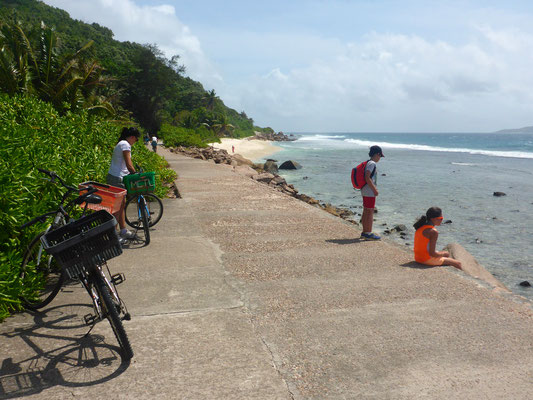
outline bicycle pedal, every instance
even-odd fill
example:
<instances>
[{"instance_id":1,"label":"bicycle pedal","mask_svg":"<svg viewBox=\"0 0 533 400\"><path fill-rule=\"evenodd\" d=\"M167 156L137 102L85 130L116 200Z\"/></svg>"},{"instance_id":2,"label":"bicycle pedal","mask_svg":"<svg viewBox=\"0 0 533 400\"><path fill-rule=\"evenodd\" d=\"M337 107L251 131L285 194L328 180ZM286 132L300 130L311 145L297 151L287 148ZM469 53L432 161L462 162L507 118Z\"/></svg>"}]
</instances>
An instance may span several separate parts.
<instances>
[{"instance_id":1,"label":"bicycle pedal","mask_svg":"<svg viewBox=\"0 0 533 400\"><path fill-rule=\"evenodd\" d=\"M116 274L111 276L111 280L114 285L118 285L125 281L125 275L122 273L118 273Z\"/></svg>"},{"instance_id":2,"label":"bicycle pedal","mask_svg":"<svg viewBox=\"0 0 533 400\"><path fill-rule=\"evenodd\" d=\"M122 320L130 321L131 320L131 316L130 313L126 313L122 318Z\"/></svg>"},{"instance_id":3,"label":"bicycle pedal","mask_svg":"<svg viewBox=\"0 0 533 400\"><path fill-rule=\"evenodd\" d=\"M98 318L96 315L90 314L88 314L83 317L85 324L89 326L93 325L97 322Z\"/></svg>"}]
</instances>

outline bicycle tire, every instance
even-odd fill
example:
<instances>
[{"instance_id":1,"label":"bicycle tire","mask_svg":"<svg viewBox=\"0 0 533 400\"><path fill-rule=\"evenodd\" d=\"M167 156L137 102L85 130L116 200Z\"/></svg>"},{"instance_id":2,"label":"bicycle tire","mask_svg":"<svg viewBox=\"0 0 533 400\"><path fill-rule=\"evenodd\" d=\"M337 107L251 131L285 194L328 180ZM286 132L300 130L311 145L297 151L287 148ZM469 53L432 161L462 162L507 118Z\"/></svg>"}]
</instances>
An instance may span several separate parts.
<instances>
[{"instance_id":1,"label":"bicycle tire","mask_svg":"<svg viewBox=\"0 0 533 400\"><path fill-rule=\"evenodd\" d=\"M139 204L140 210L139 210L141 217L142 226L144 233L145 246L146 244L147 246L150 242L150 228L145 199L141 197Z\"/></svg>"},{"instance_id":2,"label":"bicycle tire","mask_svg":"<svg viewBox=\"0 0 533 400\"><path fill-rule=\"evenodd\" d=\"M110 289L106 281L102 277L99 272L96 270L91 273L91 277L94 283L101 301L101 305L104 315L108 320L121 349L122 349L124 359L129 361L133 356L133 351L119 314L120 305L116 304L111 295Z\"/></svg>"},{"instance_id":3,"label":"bicycle tire","mask_svg":"<svg viewBox=\"0 0 533 400\"><path fill-rule=\"evenodd\" d=\"M149 226L151 227L157 224L160 220L162 216L163 212L163 204L160 198L152 193L147 193L142 195L146 201L147 208L149 211ZM138 229L141 221L140 222L139 215L137 206L138 200L138 196L132 196L127 199L125 210L126 223L133 228ZM130 205L133 203L133 206Z\"/></svg>"},{"instance_id":4,"label":"bicycle tire","mask_svg":"<svg viewBox=\"0 0 533 400\"><path fill-rule=\"evenodd\" d=\"M20 271L19 277L23 285L32 283L36 279L44 279L44 287L40 289L36 299L31 297L21 296L21 302L26 309L37 310L49 304L55 298L62 286L65 279L64 272L57 262L54 257L46 253L43 248L40 239L46 232L41 232L32 239L23 256L23 260Z\"/></svg>"},{"instance_id":5,"label":"bicycle tire","mask_svg":"<svg viewBox=\"0 0 533 400\"><path fill-rule=\"evenodd\" d=\"M155 225L161 220L163 213L164 208L161 199L153 193L148 193L144 195L150 215L149 216L149 222L151 227Z\"/></svg>"}]
</instances>

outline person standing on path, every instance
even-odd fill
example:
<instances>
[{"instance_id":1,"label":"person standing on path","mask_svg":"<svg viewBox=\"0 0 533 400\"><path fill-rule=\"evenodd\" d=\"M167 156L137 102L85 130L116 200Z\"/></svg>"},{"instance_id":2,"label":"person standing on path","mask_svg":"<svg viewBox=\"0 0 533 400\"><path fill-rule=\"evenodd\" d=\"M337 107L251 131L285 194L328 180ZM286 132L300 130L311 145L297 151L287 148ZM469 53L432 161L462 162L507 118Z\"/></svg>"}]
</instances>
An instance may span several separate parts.
<instances>
[{"instance_id":1,"label":"person standing on path","mask_svg":"<svg viewBox=\"0 0 533 400\"><path fill-rule=\"evenodd\" d=\"M140 133L137 129L132 127L128 128L124 127L121 132L118 142L113 151L111 163L106 179L107 184L118 187L125 188L123 181L123 177L131 173L135 173L136 172L131 159L131 146L140 138ZM124 200L119 211L114 214L118 222L120 229L119 236L123 239L130 239L136 236L134 233L126 229L125 212L125 204L126 200L124 197Z\"/></svg>"},{"instance_id":2,"label":"person standing on path","mask_svg":"<svg viewBox=\"0 0 533 400\"><path fill-rule=\"evenodd\" d=\"M152 137L151 145L154 152L157 152L157 137L155 136Z\"/></svg>"},{"instance_id":3,"label":"person standing on path","mask_svg":"<svg viewBox=\"0 0 533 400\"><path fill-rule=\"evenodd\" d=\"M370 147L369 155L370 159L367 163L365 169L365 178L366 184L362 187L361 192L363 203L363 212L361 220L362 221L363 231L360 237L366 240L379 240L382 238L372 232L373 220L376 198L379 194L376 184L377 184L377 167L376 163L384 156L381 147L375 145Z\"/></svg>"},{"instance_id":4,"label":"person standing on path","mask_svg":"<svg viewBox=\"0 0 533 400\"><path fill-rule=\"evenodd\" d=\"M450 258L449 252L445 251L436 251L436 245L438 237L438 232L436 227L441 225L443 218L441 209L437 207L432 207L427 210L426 215L421 217L413 226L416 230L414 240L414 254L416 262L426 265L435 266L449 265L462 270L462 265L460 261Z\"/></svg>"}]
</instances>

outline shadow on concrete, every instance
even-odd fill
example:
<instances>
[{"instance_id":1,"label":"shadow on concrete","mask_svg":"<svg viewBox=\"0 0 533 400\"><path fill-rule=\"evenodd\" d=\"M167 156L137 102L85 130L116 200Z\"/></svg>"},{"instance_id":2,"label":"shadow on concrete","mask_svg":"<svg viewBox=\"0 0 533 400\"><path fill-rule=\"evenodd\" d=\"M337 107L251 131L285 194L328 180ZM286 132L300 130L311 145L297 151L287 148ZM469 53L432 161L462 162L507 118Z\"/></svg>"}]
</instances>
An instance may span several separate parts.
<instances>
[{"instance_id":1,"label":"shadow on concrete","mask_svg":"<svg viewBox=\"0 0 533 400\"><path fill-rule=\"evenodd\" d=\"M366 242L366 240L359 238L354 238L350 239L327 239L326 242L331 243L342 245L353 244L357 243Z\"/></svg>"},{"instance_id":2,"label":"shadow on concrete","mask_svg":"<svg viewBox=\"0 0 533 400\"><path fill-rule=\"evenodd\" d=\"M399 265L402 267L406 267L416 269L431 269L437 267L442 267L440 266L433 266L421 264L417 262L413 261Z\"/></svg>"},{"instance_id":3,"label":"shadow on concrete","mask_svg":"<svg viewBox=\"0 0 533 400\"><path fill-rule=\"evenodd\" d=\"M19 359L11 357L4 359L0 368L0 399L7 399L17 398L36 394L57 385L68 387L83 387L97 385L111 380L122 374L130 366L130 360L124 360L121 355L120 348L104 343L105 336L85 332L89 329L86 325L81 331L72 331L70 335L50 333L50 329L66 329L62 325L69 317L69 312L61 313L59 318L54 317L59 308L64 306L49 308L42 312L33 313L35 325L28 328L15 328L12 332L3 333L2 336L24 342L29 350L25 354L34 353L28 357Z\"/></svg>"},{"instance_id":4,"label":"shadow on concrete","mask_svg":"<svg viewBox=\"0 0 533 400\"><path fill-rule=\"evenodd\" d=\"M138 233L142 232L142 230L136 231L136 238L126 240L124 243L121 244L121 245L123 249L137 249L142 248L147 246L143 233L139 234L137 234Z\"/></svg>"}]
</instances>

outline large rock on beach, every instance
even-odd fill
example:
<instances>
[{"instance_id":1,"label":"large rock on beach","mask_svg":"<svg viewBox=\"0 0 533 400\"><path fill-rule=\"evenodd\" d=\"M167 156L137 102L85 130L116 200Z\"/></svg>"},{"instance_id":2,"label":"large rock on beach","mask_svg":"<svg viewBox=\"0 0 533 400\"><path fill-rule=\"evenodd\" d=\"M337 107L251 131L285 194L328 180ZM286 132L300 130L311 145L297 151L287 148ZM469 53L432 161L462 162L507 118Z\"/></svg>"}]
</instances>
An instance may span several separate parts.
<instances>
[{"instance_id":1,"label":"large rock on beach","mask_svg":"<svg viewBox=\"0 0 533 400\"><path fill-rule=\"evenodd\" d=\"M263 173L253 176L253 180L254 179L260 182L268 183L274 179L275 177L273 174L269 173Z\"/></svg>"},{"instance_id":2,"label":"large rock on beach","mask_svg":"<svg viewBox=\"0 0 533 400\"><path fill-rule=\"evenodd\" d=\"M275 178L271 180L277 185L281 185L286 184L286 180L282 177L278 175L279 176L275 176Z\"/></svg>"},{"instance_id":3,"label":"large rock on beach","mask_svg":"<svg viewBox=\"0 0 533 400\"><path fill-rule=\"evenodd\" d=\"M286 184L282 183L281 186L282 190L293 196L297 194L298 192L299 191L292 186L292 185L290 186Z\"/></svg>"},{"instance_id":4,"label":"large rock on beach","mask_svg":"<svg viewBox=\"0 0 533 400\"><path fill-rule=\"evenodd\" d=\"M245 140L257 140L280 141L293 141L297 139L292 134L288 136L286 135L282 132L274 133L276 132L258 132L256 131L254 136L248 138Z\"/></svg>"},{"instance_id":5,"label":"large rock on beach","mask_svg":"<svg viewBox=\"0 0 533 400\"><path fill-rule=\"evenodd\" d=\"M263 168L263 170L272 174L277 174L278 172L278 168L277 163L272 160L268 160L264 163Z\"/></svg>"},{"instance_id":6,"label":"large rock on beach","mask_svg":"<svg viewBox=\"0 0 533 400\"><path fill-rule=\"evenodd\" d=\"M236 162L240 165L245 165L252 166L253 164L254 163L250 160L244 157L239 154L235 154L233 155L232 156L233 160L238 161Z\"/></svg>"},{"instance_id":7,"label":"large rock on beach","mask_svg":"<svg viewBox=\"0 0 533 400\"><path fill-rule=\"evenodd\" d=\"M312 205L316 205L319 204L319 201L305 194L299 194L298 197L300 200Z\"/></svg>"},{"instance_id":8,"label":"large rock on beach","mask_svg":"<svg viewBox=\"0 0 533 400\"><path fill-rule=\"evenodd\" d=\"M281 169L292 170L298 169L301 169L302 167L298 162L291 160L289 160L284 162L277 168Z\"/></svg>"},{"instance_id":9,"label":"large rock on beach","mask_svg":"<svg viewBox=\"0 0 533 400\"><path fill-rule=\"evenodd\" d=\"M397 224L399 225L395 225L393 229L394 230L398 232L403 232L407 230L407 227L406 226L402 224Z\"/></svg>"}]
</instances>

